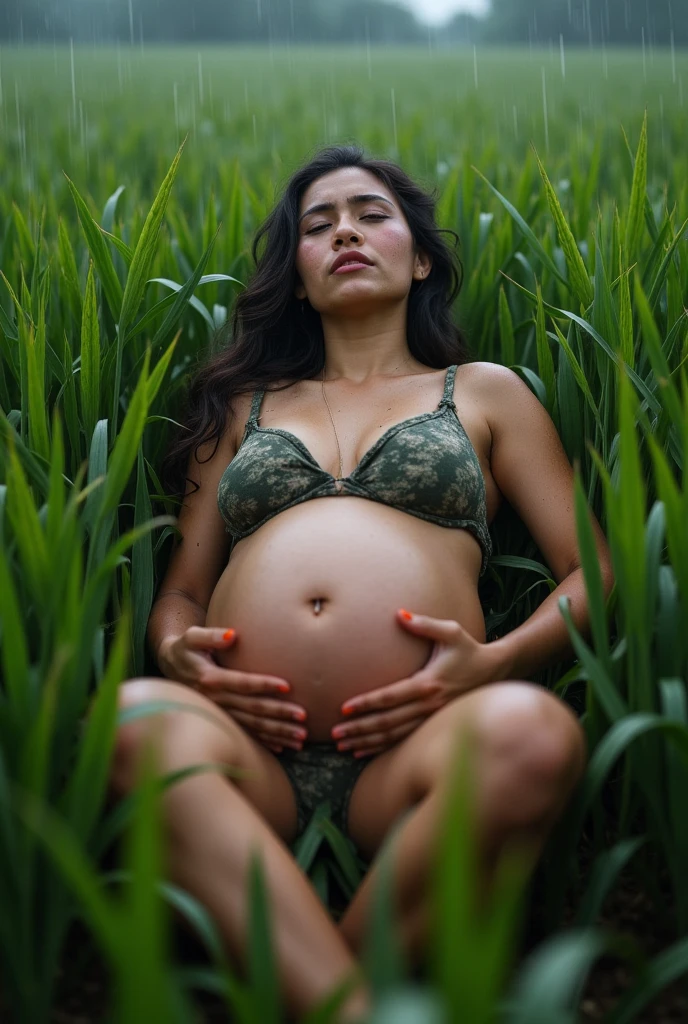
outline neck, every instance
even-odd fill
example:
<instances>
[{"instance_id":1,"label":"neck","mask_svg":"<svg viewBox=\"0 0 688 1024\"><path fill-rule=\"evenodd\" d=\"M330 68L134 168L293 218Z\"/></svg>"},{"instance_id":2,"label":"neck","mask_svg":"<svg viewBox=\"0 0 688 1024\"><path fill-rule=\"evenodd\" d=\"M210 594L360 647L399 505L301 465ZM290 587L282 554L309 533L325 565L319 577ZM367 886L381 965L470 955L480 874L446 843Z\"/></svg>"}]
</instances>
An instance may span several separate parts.
<instances>
[{"instance_id":1,"label":"neck","mask_svg":"<svg viewBox=\"0 0 688 1024\"><path fill-rule=\"evenodd\" d=\"M363 346L357 350L349 347L328 346L326 342L323 379L327 380L344 379L357 384L362 384L369 380L385 377L399 377L429 371L428 367L421 363L412 356L406 345L403 350L379 349Z\"/></svg>"},{"instance_id":2,"label":"neck","mask_svg":"<svg viewBox=\"0 0 688 1024\"><path fill-rule=\"evenodd\" d=\"M324 368L326 380L344 379L356 384L361 384L374 378L402 376L427 371L427 367L412 356L408 346L406 332L406 306L402 309L377 309L372 313L358 317L349 316L345 319L325 313L321 314L325 348L325 361Z\"/></svg>"}]
</instances>

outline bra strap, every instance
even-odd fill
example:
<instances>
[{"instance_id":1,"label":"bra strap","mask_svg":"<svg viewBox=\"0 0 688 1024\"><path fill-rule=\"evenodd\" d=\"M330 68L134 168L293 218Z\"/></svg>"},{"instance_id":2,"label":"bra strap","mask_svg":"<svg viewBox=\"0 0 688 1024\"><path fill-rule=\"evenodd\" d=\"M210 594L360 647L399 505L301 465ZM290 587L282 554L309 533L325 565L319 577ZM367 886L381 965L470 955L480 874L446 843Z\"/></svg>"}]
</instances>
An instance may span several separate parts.
<instances>
[{"instance_id":1,"label":"bra strap","mask_svg":"<svg viewBox=\"0 0 688 1024\"><path fill-rule=\"evenodd\" d=\"M259 414L260 406L265 392L264 389L259 389L254 391L248 423L253 426L257 426L257 421Z\"/></svg>"},{"instance_id":2,"label":"bra strap","mask_svg":"<svg viewBox=\"0 0 688 1024\"><path fill-rule=\"evenodd\" d=\"M453 397L454 380L458 364L452 364L447 370L445 378L445 383L443 397L439 404L440 407L444 405L455 408Z\"/></svg>"}]
</instances>

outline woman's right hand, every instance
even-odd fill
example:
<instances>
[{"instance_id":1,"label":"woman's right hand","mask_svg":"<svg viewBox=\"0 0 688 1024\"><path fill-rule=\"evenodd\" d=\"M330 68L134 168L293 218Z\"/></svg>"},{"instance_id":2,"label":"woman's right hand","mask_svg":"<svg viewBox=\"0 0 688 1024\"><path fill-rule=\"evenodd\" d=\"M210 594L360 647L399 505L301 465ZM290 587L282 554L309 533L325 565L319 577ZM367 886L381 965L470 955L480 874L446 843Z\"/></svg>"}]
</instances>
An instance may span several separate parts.
<instances>
[{"instance_id":1,"label":"woman's right hand","mask_svg":"<svg viewBox=\"0 0 688 1024\"><path fill-rule=\"evenodd\" d=\"M230 648L236 638L236 631L207 627L191 626L181 635L163 640L158 652L158 663L166 677L186 684L222 707L264 746L276 753L281 752L284 746L300 749L307 733L303 725L307 717L305 709L299 705L269 698L269 695L289 693L290 683L279 677L222 668L214 659L213 652Z\"/></svg>"}]
</instances>

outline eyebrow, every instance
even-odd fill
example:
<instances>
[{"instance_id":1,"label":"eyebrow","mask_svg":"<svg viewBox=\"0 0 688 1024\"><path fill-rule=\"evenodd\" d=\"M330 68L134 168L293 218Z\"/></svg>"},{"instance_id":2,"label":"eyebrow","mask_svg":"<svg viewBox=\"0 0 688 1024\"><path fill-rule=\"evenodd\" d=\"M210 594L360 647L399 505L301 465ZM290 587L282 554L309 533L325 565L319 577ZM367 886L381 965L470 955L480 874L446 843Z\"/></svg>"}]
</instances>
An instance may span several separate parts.
<instances>
[{"instance_id":1,"label":"eyebrow","mask_svg":"<svg viewBox=\"0 0 688 1024\"><path fill-rule=\"evenodd\" d=\"M393 207L393 203L384 197L376 194L361 194L347 197L346 202L351 206L371 201L382 201ZM300 224L302 220L310 214L318 212L327 211L336 209L335 203L330 202L317 204L311 207L300 217L298 223Z\"/></svg>"}]
</instances>

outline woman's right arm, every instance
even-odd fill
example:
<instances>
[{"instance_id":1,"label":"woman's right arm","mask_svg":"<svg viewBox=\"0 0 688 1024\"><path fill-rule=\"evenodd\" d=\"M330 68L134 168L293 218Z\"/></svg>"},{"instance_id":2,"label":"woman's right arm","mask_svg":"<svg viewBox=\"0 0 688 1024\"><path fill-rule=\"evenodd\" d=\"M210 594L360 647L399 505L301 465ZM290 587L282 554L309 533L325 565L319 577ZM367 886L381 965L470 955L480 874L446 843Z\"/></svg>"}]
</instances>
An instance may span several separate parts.
<instances>
[{"instance_id":1,"label":"woman's right arm","mask_svg":"<svg viewBox=\"0 0 688 1024\"><path fill-rule=\"evenodd\" d=\"M224 633L233 623L225 623L221 629L205 627L206 614L213 591L228 562L230 541L217 505L217 493L222 474L237 452L231 430L227 427L213 455L213 442L202 446L189 457L186 476L200 485L196 491L189 482L178 518L180 537L176 542L148 622L147 635L151 650L163 674L169 678L193 687L220 706L267 747L278 753L284 746L297 746L292 719L305 720L305 708L283 699L290 687L287 681L279 677L222 668L215 660L213 652L230 647L236 637L225 639ZM235 399L237 423L246 422L250 398L239 396Z\"/></svg>"},{"instance_id":2,"label":"woman's right arm","mask_svg":"<svg viewBox=\"0 0 688 1024\"><path fill-rule=\"evenodd\" d=\"M231 430L226 428L213 456L213 442L200 446L197 455L192 451L188 460L186 492L178 516L180 537L176 539L167 569L149 618L147 633L151 650L162 672L170 678L178 678L178 671L169 661L169 647L191 627L204 627L210 597L228 561L230 541L217 507L217 492L222 473L237 452ZM200 485L195 491L190 480Z\"/></svg>"}]
</instances>

